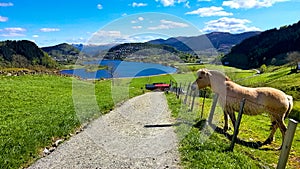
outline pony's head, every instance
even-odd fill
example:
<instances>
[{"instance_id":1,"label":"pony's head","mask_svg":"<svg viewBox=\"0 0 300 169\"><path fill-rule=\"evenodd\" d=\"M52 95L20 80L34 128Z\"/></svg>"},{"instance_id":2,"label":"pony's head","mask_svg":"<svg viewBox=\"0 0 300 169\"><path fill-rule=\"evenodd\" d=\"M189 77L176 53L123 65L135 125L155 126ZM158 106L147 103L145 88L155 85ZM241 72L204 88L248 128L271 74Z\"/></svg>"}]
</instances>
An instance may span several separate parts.
<instances>
[{"instance_id":1,"label":"pony's head","mask_svg":"<svg viewBox=\"0 0 300 169\"><path fill-rule=\"evenodd\" d=\"M210 79L211 73L206 69L199 69L197 72L197 77L196 81L193 82L191 88L193 89L191 90L195 90L198 86L198 89L200 89L210 86Z\"/></svg>"}]
</instances>

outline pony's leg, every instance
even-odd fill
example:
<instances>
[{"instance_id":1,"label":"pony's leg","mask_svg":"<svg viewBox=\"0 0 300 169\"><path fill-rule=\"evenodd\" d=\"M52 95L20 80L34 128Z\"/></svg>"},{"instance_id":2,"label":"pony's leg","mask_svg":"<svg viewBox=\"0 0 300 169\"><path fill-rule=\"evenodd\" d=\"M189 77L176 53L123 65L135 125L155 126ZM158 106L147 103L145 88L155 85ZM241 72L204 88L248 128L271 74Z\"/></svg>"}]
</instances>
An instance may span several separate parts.
<instances>
[{"instance_id":1,"label":"pony's leg","mask_svg":"<svg viewBox=\"0 0 300 169\"><path fill-rule=\"evenodd\" d=\"M232 123L233 127L234 129L235 127L236 120L235 113L234 112L230 112L228 113Z\"/></svg>"},{"instance_id":2,"label":"pony's leg","mask_svg":"<svg viewBox=\"0 0 300 169\"><path fill-rule=\"evenodd\" d=\"M278 128L279 126L282 136L282 143L279 149L281 149L283 144L285 134L287 129L285 125L283 120L280 120L278 123Z\"/></svg>"},{"instance_id":3,"label":"pony's leg","mask_svg":"<svg viewBox=\"0 0 300 169\"><path fill-rule=\"evenodd\" d=\"M278 122L276 120L272 120L271 128L271 132L268 138L262 143L263 145L270 144L271 144L271 143L274 139L274 135L278 127Z\"/></svg>"},{"instance_id":4,"label":"pony's leg","mask_svg":"<svg viewBox=\"0 0 300 169\"><path fill-rule=\"evenodd\" d=\"M228 113L226 111L222 111L224 112L224 128L223 129L225 133L228 129Z\"/></svg>"}]
</instances>

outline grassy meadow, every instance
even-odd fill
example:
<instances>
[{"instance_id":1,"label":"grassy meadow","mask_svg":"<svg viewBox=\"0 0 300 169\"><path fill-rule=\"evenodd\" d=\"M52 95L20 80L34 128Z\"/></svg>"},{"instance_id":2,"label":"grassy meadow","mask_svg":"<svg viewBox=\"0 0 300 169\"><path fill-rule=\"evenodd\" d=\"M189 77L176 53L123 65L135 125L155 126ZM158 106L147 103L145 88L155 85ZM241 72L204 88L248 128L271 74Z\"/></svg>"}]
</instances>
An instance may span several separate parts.
<instances>
[{"instance_id":1,"label":"grassy meadow","mask_svg":"<svg viewBox=\"0 0 300 169\"><path fill-rule=\"evenodd\" d=\"M74 133L88 122L108 112L126 100L133 97L148 91L144 89L146 83L163 82L168 83L171 79L179 83L186 84L195 79L194 73L184 73L180 74L166 75L129 79L131 78L109 80L93 81L81 81L74 78L45 75L5 76L0 76L0 168L21 168L29 165L38 158L41 157L43 149L50 146L56 140L61 138L66 139L70 138L70 133ZM205 142L199 140L203 139L197 127L193 127L189 124L178 131L181 142L180 150L182 158L182 164L186 168L259 168L262 166L274 167L277 162L279 151L271 150L280 144L281 140L279 131L276 134L276 139L275 143L265 149L256 149L237 145L234 152L230 153L222 151L229 145L229 140L223 135L214 132ZM293 112L296 117L300 111L298 86L300 86L300 82L294 79L299 79L300 74L289 74L289 68L270 68L270 72L256 76L253 70L246 71L233 68L217 66L208 66L213 69L219 69L225 72L231 78L241 84L252 86L272 86L283 90L291 95L295 98L295 108ZM239 138L247 140L263 140L268 136L270 119L262 115L253 117L244 116L241 126ZM167 96L174 116L194 123L199 121L199 110L192 113L178 113L180 109L180 103L175 99L173 93ZM300 155L300 130L298 126L296 137L295 136L288 168L295 168L299 167ZM207 99L205 108L205 112L209 113L211 99ZM208 67L207 65L194 66L189 67L192 70L196 70L202 67ZM184 131L181 135L179 131Z\"/></svg>"},{"instance_id":2,"label":"grassy meadow","mask_svg":"<svg viewBox=\"0 0 300 169\"><path fill-rule=\"evenodd\" d=\"M266 114L255 116L243 116L238 137L242 141L249 143L248 146L236 144L233 152L226 151L230 145L230 140L224 135L217 132L213 132L206 128L202 128L195 124L201 122L199 112L199 108L193 112L186 111L182 102L176 98L175 94L168 94L167 98L174 117L191 122L194 125L181 125L177 128L177 132L180 139L180 145L179 149L181 156L181 162L184 168L271 168L276 168L280 152L276 149L281 145L281 132L277 130L274 141L271 145L267 145L259 148L256 148L250 144L259 141L263 142L268 136L270 132L270 119ZM262 86L268 86L277 88L282 90L288 94L294 96L294 108L289 117L300 120L299 88L300 82L295 79L300 79L300 74L290 74L290 67L269 67L267 72L260 75L256 75L256 71L252 70L243 70L227 67L217 67L213 66L209 69L217 69L223 71L234 81L242 85L255 87ZM286 168L300 168L300 126L298 125L291 150L288 163ZM217 106L213 123L222 128L224 123L222 110ZM211 103L211 99L207 98L205 104L204 118L207 118L210 110ZM201 65L192 67L193 71L206 66ZM228 134L233 134L233 127L229 121L231 129ZM202 97L198 102L200 107L202 103ZM288 125L288 119L284 122Z\"/></svg>"}]
</instances>

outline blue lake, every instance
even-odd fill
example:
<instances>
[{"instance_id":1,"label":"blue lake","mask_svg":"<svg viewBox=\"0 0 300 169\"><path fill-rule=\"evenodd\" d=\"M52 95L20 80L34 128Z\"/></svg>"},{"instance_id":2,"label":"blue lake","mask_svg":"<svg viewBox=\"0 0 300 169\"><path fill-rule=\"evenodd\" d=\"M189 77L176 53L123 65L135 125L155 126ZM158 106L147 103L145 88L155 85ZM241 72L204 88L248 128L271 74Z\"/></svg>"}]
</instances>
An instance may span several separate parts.
<instances>
[{"instance_id":1,"label":"blue lake","mask_svg":"<svg viewBox=\"0 0 300 169\"><path fill-rule=\"evenodd\" d=\"M159 64L136 62L118 61L116 60L101 60L103 61L99 61L85 62L85 64L92 64L99 65L108 66L112 68L111 71L105 70L99 70L95 72L88 72L84 69L66 70L62 70L61 73L64 74L69 74L79 76L82 78L87 79L95 79L106 78L110 78L114 77L115 78L134 77L149 76L153 75L168 74L174 73L177 71L176 68L165 66Z\"/></svg>"}]
</instances>

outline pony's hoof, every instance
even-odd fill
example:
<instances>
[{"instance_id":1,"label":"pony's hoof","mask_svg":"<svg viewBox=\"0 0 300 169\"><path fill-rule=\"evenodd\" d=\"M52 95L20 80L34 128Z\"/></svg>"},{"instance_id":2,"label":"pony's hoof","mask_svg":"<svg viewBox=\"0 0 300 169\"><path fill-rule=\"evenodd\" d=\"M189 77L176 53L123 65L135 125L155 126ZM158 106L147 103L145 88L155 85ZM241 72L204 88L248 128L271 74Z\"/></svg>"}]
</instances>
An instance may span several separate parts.
<instances>
[{"instance_id":1,"label":"pony's hoof","mask_svg":"<svg viewBox=\"0 0 300 169\"><path fill-rule=\"evenodd\" d=\"M282 148L282 144L280 147L276 148L277 151L280 151Z\"/></svg>"},{"instance_id":2,"label":"pony's hoof","mask_svg":"<svg viewBox=\"0 0 300 169\"><path fill-rule=\"evenodd\" d=\"M262 145L264 145L271 144L273 140L272 138L269 138L263 142Z\"/></svg>"}]
</instances>

